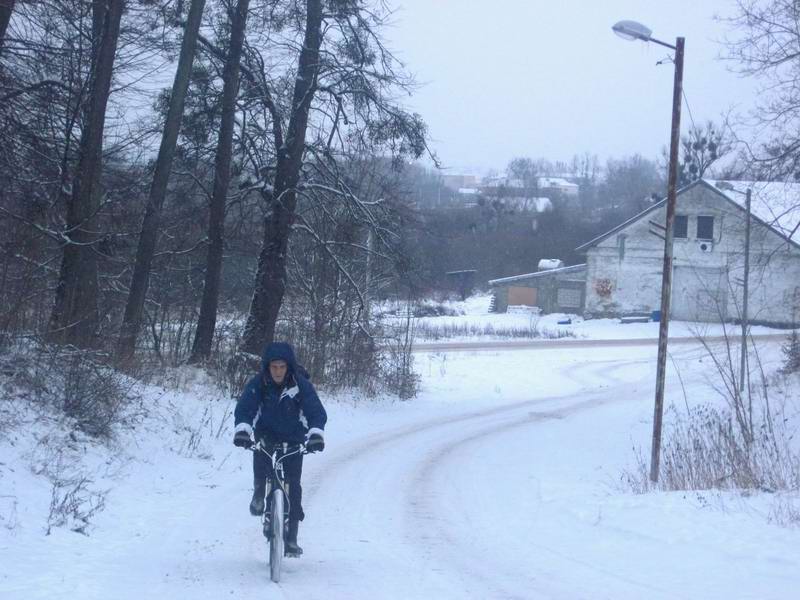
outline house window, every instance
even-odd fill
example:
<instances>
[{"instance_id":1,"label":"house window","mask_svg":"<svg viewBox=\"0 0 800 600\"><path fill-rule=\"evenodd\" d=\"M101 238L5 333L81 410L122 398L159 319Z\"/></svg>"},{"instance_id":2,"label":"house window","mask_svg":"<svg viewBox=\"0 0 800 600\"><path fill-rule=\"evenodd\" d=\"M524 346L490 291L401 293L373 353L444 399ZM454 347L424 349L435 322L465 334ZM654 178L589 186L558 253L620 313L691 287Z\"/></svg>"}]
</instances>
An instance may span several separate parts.
<instances>
[{"instance_id":1,"label":"house window","mask_svg":"<svg viewBox=\"0 0 800 600\"><path fill-rule=\"evenodd\" d=\"M626 235L624 234L620 234L617 239L618 244L618 248L619 260L621 263L624 259L625 255L625 251Z\"/></svg>"},{"instance_id":2,"label":"house window","mask_svg":"<svg viewBox=\"0 0 800 600\"><path fill-rule=\"evenodd\" d=\"M674 238L681 238L686 239L688 236L688 215L676 215L674 220L673 233Z\"/></svg>"},{"instance_id":3,"label":"house window","mask_svg":"<svg viewBox=\"0 0 800 600\"><path fill-rule=\"evenodd\" d=\"M697 234L696 236L698 240L714 240L714 216L697 216Z\"/></svg>"}]
</instances>

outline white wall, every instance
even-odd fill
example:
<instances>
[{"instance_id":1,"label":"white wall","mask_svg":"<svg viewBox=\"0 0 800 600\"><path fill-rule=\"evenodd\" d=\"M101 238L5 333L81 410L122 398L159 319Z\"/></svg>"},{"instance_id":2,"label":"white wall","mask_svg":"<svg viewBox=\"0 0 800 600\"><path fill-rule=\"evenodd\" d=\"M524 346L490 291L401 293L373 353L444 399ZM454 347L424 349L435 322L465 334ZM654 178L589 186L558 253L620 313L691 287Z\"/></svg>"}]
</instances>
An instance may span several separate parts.
<instances>
[{"instance_id":1,"label":"white wall","mask_svg":"<svg viewBox=\"0 0 800 600\"><path fill-rule=\"evenodd\" d=\"M721 309L726 319L738 319L741 313L745 226L745 213L729 201L701 183L677 196L676 214L688 215L688 238L674 240L674 259L672 313L675 318L691 320L712 320L711 314ZM665 210L663 206L644 215L623 229L588 250L587 258L586 312L595 315L616 315L634 312L648 312L659 310L664 241L651 233L650 221L665 225ZM749 314L751 320L778 323L791 323L800 320L798 304L800 300L800 249L790 245L767 227L753 221L751 236ZM714 216L714 240L708 251L702 252L696 236L696 224L698 215ZM610 287L610 295L602 294ZM717 305L711 311L709 304Z\"/></svg>"}]
</instances>

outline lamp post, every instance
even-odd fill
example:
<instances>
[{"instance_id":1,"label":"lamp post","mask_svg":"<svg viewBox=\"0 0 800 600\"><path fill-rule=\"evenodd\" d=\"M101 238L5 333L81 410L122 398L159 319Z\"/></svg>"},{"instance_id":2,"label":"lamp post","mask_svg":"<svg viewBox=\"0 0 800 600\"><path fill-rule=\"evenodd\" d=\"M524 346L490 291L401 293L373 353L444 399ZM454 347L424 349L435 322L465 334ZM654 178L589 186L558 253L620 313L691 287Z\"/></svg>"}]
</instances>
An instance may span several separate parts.
<instances>
[{"instance_id":1,"label":"lamp post","mask_svg":"<svg viewBox=\"0 0 800 600\"><path fill-rule=\"evenodd\" d=\"M658 346L657 369L651 459L650 479L654 482L658 481L659 472L667 347L672 281L674 225L676 198L683 69L684 46L685 38L678 37L674 45L652 38L650 29L639 23L632 21L620 21L611 28L615 33L626 40L637 40L659 44L675 51L672 119L670 145L668 185L667 193L665 239L664 248Z\"/></svg>"}]
</instances>

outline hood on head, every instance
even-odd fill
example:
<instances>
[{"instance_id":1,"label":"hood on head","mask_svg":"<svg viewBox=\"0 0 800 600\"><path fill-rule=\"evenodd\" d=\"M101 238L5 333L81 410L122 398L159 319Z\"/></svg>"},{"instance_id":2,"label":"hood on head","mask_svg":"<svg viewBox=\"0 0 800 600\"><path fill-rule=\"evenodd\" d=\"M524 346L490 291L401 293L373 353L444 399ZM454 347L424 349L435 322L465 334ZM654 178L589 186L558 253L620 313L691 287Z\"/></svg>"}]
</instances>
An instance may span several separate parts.
<instances>
[{"instance_id":1,"label":"hood on head","mask_svg":"<svg viewBox=\"0 0 800 600\"><path fill-rule=\"evenodd\" d=\"M269 371L268 366L271 361L276 360L282 360L286 361L288 368L287 373L292 375L295 373L296 361L293 348L289 343L283 342L271 342L265 346L263 353L261 366L262 372L265 376L269 377Z\"/></svg>"}]
</instances>

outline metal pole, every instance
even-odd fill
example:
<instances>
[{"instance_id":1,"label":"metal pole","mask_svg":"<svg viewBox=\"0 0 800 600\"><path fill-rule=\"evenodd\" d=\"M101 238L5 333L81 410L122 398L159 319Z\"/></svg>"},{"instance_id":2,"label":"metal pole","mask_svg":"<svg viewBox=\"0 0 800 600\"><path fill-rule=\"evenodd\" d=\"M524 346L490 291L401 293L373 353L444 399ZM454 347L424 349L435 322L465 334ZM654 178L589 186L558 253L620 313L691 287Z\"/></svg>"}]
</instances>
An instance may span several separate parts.
<instances>
[{"instance_id":1,"label":"metal pole","mask_svg":"<svg viewBox=\"0 0 800 600\"><path fill-rule=\"evenodd\" d=\"M741 326L741 350L740 373L740 384L739 389L742 394L745 390L745 378L746 368L747 346L748 306L749 272L750 238L751 228L751 188L746 189L746 217L745 240L744 268L743 287L743 296Z\"/></svg>"},{"instance_id":2,"label":"metal pole","mask_svg":"<svg viewBox=\"0 0 800 600\"><path fill-rule=\"evenodd\" d=\"M650 478L654 482L658 482L660 457L667 346L672 280L673 254L673 235L676 199L682 89L684 46L684 37L678 37L676 41L672 120L666 214L666 223L663 265L657 367Z\"/></svg>"}]
</instances>

